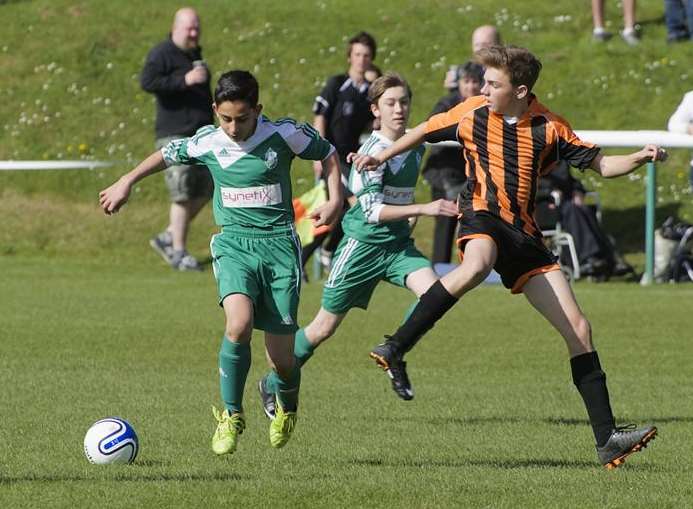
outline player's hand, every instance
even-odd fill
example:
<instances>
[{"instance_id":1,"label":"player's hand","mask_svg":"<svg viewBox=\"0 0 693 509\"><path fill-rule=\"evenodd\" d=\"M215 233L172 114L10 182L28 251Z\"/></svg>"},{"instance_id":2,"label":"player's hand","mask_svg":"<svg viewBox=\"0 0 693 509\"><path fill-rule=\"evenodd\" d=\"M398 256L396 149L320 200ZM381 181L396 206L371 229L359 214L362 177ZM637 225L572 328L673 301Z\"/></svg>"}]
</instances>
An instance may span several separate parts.
<instances>
[{"instance_id":1,"label":"player's hand","mask_svg":"<svg viewBox=\"0 0 693 509\"><path fill-rule=\"evenodd\" d=\"M127 182L121 179L116 182L109 187L99 193L99 202L101 207L107 215L111 215L119 211L119 210L127 201L130 195L131 185Z\"/></svg>"},{"instance_id":2,"label":"player's hand","mask_svg":"<svg viewBox=\"0 0 693 509\"><path fill-rule=\"evenodd\" d=\"M657 146L653 144L648 144L639 152L638 157L640 163L643 164L649 162L657 162L655 161L664 162L668 158L668 154L666 150Z\"/></svg>"},{"instance_id":3,"label":"player's hand","mask_svg":"<svg viewBox=\"0 0 693 509\"><path fill-rule=\"evenodd\" d=\"M454 201L440 199L435 201L422 205L422 215L431 216L435 216L456 217L458 214L458 207Z\"/></svg>"},{"instance_id":4,"label":"player's hand","mask_svg":"<svg viewBox=\"0 0 693 509\"><path fill-rule=\"evenodd\" d=\"M347 162L352 164L355 169L360 172L364 171L373 171L377 169L377 168L383 163L376 158L372 156L364 154L360 154L351 152L347 156Z\"/></svg>"},{"instance_id":5,"label":"player's hand","mask_svg":"<svg viewBox=\"0 0 693 509\"><path fill-rule=\"evenodd\" d=\"M185 84L188 86L192 86L198 84L206 83L208 79L208 69L204 66L197 66L185 74Z\"/></svg>"},{"instance_id":6,"label":"player's hand","mask_svg":"<svg viewBox=\"0 0 693 509\"><path fill-rule=\"evenodd\" d=\"M331 200L319 206L311 213L309 217L314 220L314 227L318 227L324 225L329 225L336 221L341 211L342 205L342 201Z\"/></svg>"}]
</instances>

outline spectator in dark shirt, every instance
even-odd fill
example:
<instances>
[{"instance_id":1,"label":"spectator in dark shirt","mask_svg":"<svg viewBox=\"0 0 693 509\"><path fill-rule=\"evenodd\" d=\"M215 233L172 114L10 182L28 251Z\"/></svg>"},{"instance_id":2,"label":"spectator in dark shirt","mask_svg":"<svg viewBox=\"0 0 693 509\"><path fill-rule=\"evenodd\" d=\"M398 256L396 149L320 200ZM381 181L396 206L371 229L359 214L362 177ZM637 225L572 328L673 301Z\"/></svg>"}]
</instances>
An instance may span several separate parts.
<instances>
[{"instance_id":1,"label":"spectator in dark shirt","mask_svg":"<svg viewBox=\"0 0 693 509\"><path fill-rule=\"evenodd\" d=\"M360 32L349 40L346 53L349 65L347 72L330 77L325 86L315 100L313 108L314 116L314 125L318 132L335 146L339 157L345 193L348 202L355 200L348 190L348 178L351 166L346 162L346 156L351 152L356 152L360 145L359 138L371 125L373 117L367 95L370 83L366 78L366 73L372 70L376 52L376 40L366 32ZM330 233L321 235L303 249L303 260L304 264L313 252L327 239L323 246L322 261L324 266L329 267L332 254L343 236L341 219L334 224ZM321 162L315 162L314 167L315 177L320 177L322 173ZM345 203L344 211L350 206Z\"/></svg>"},{"instance_id":2,"label":"spectator in dark shirt","mask_svg":"<svg viewBox=\"0 0 693 509\"><path fill-rule=\"evenodd\" d=\"M459 147L441 147L433 146L423 171L424 178L431 186L432 200L442 199L456 200L466 180L464 163ZM469 97L479 95L483 82L483 71L482 66L470 61L458 67L454 82L458 84L456 90L440 99L431 112L430 116L447 111L454 107ZM437 216L435 220L433 250L431 259L432 263L449 263L457 220L456 218Z\"/></svg>"},{"instance_id":3,"label":"spectator in dark shirt","mask_svg":"<svg viewBox=\"0 0 693 509\"><path fill-rule=\"evenodd\" d=\"M157 148L161 148L173 139L192 136L202 126L213 124L212 101L210 86L210 73L202 57L199 44L200 24L197 13L192 8L183 8L176 12L169 38L149 51L141 76L141 85L144 90L155 95L157 107L155 130ZM201 270L199 263L186 249L186 241L190 223L212 196L213 186L211 175L206 167L177 165L166 168L165 177L171 200L169 223L165 231L150 239L150 244L175 270Z\"/></svg>"}]
</instances>

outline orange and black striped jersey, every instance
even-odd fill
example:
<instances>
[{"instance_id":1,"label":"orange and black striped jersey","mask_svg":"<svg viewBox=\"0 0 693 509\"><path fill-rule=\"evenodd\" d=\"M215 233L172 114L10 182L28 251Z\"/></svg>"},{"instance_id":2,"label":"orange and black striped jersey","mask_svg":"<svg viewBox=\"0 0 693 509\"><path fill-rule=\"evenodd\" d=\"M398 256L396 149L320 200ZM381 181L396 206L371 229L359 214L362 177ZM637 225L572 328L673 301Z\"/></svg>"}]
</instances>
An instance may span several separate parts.
<instances>
[{"instance_id":1,"label":"orange and black striped jersey","mask_svg":"<svg viewBox=\"0 0 693 509\"><path fill-rule=\"evenodd\" d=\"M589 167L599 152L598 146L581 141L564 119L548 110L532 94L527 112L517 119L509 119L489 109L487 99L483 96L472 97L448 111L431 117L426 124L426 141L433 143L446 140L458 141L463 146L463 156L466 163L467 191L462 199L472 201L463 205L477 211L485 211L495 215L529 235L540 237L540 231L534 220L535 200L539 177L550 172L559 160L564 160L572 166L582 169Z\"/></svg>"}]
</instances>

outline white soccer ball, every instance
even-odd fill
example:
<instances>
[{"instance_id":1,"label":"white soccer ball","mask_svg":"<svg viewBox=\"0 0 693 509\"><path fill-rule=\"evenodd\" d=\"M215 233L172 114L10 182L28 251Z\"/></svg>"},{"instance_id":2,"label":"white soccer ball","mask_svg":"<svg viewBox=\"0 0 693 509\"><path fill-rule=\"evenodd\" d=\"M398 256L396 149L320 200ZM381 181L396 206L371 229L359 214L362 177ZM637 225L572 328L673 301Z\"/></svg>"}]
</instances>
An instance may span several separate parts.
<instances>
[{"instance_id":1,"label":"white soccer ball","mask_svg":"<svg viewBox=\"0 0 693 509\"><path fill-rule=\"evenodd\" d=\"M139 449L138 438L133 428L126 420L116 417L109 417L95 422L86 433L84 440L84 451L87 458L92 464L112 464L116 463L125 464L132 463L136 457Z\"/></svg>"}]
</instances>

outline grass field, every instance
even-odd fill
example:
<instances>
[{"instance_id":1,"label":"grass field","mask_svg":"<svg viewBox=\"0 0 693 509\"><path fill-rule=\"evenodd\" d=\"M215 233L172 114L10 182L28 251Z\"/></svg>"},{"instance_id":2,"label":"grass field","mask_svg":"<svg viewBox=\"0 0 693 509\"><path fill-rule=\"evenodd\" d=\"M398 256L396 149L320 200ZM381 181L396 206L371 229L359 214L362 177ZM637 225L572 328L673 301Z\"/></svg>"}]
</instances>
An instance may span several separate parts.
<instances>
[{"instance_id":1,"label":"grass field","mask_svg":"<svg viewBox=\"0 0 693 509\"><path fill-rule=\"evenodd\" d=\"M660 435L644 453L632 456L623 468L610 473L598 466L580 398L572 385L564 347L548 325L532 312L523 297L512 297L497 286L482 287L449 314L410 356L410 373L418 395L411 403L397 400L386 379L367 359L367 350L397 323L411 299L395 287L381 286L369 312L356 311L304 369L300 419L295 435L284 450L270 449L267 428L253 385L265 370L260 337L256 337L246 399L248 426L236 455L217 459L208 448L214 426L209 406L218 402L216 358L223 323L211 274L174 274L151 256L140 263L82 258L0 257L0 409L0 506L5 507L195 507L231 504L237 507L685 507L692 499L693 444L690 439L693 405L690 395L690 307L693 291L689 286L644 288L628 284L576 285L576 292L592 322L610 385L614 410L620 420L659 425ZM81 451L82 436L92 421L110 414L131 420L140 436L141 454L132 466L99 467L88 464ZM319 306L320 286L312 283L304 289L300 316L303 324Z\"/></svg>"},{"instance_id":2,"label":"grass field","mask_svg":"<svg viewBox=\"0 0 693 509\"><path fill-rule=\"evenodd\" d=\"M411 301L408 294L392 287L379 288L369 313L356 311L304 369L299 425L286 449L272 451L254 385L265 369L261 336L255 339L246 403L248 428L234 457L215 458L209 447L214 425L209 406L219 400L216 362L223 323L211 274L174 273L151 252L146 239L166 225L168 208L161 175L139 184L124 213L106 219L96 206L97 193L153 148L153 99L139 89L137 77L147 50L166 35L178 1L0 0L4 31L0 49L0 159L108 159L117 166L101 171L0 172L0 509L20 507L380 507L601 508L634 507L689 507L692 503L693 444L689 433L693 422L691 316L693 285L644 287L627 283L576 284L576 293L592 323L619 422L655 423L661 436L614 473L598 466L591 433L560 339L524 301L495 286L482 287L449 313L409 357L416 399L400 402L367 356L368 350L397 324ZM430 0L426 2L350 0L234 2L211 0L198 3L203 25L204 54L215 76L230 68L250 68L259 78L265 110L271 117L288 115L310 121L310 107L325 78L346 68L342 49L347 36L365 28L379 41L378 65L407 76L414 89L412 124L422 120L441 94L445 68L468 58L470 32L477 24L497 23L506 42L529 47L545 64L536 92L549 107L568 118L576 129L662 129L685 91L691 90L690 44L666 45L661 0L638 1L644 43L631 49L617 37L603 46L592 41L589 1ZM588 187L601 192L606 229L615 235L629 262L643 267L644 170L631 177L610 181L581 176ZM88 464L82 452L82 437L92 422L109 414L128 418L140 435L141 453L134 465L104 468ZM659 166L657 224L671 213L693 223L693 197L686 186L689 151L676 149L667 165ZM213 218L207 208L195 222L188 247L195 256L206 257ZM320 285L304 287L299 318L304 325L320 305ZM313 183L309 164L298 163L293 170L295 192L303 192ZM415 232L418 247L430 254L432 221L423 218ZM616 2L606 2L607 18L616 32L622 19ZM430 190L420 181L416 200L426 200Z\"/></svg>"}]
</instances>

